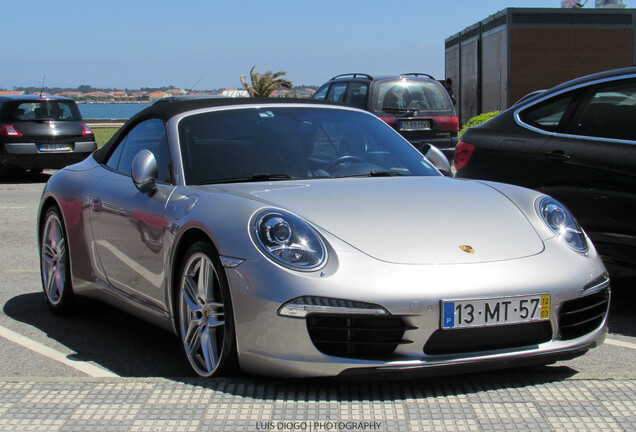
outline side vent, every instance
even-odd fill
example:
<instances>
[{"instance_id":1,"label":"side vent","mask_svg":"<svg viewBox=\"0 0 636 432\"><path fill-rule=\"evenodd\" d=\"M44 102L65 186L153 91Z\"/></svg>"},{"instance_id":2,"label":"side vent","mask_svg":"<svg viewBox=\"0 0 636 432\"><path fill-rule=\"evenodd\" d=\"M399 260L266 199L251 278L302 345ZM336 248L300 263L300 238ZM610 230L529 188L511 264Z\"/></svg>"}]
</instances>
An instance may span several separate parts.
<instances>
[{"instance_id":1,"label":"side vent","mask_svg":"<svg viewBox=\"0 0 636 432\"><path fill-rule=\"evenodd\" d=\"M563 304L559 313L559 318L560 338L563 340L571 340L585 335L593 331L602 325L604 321L608 311L610 296L610 291L608 287L600 291L574 300L567 301Z\"/></svg>"}]
</instances>

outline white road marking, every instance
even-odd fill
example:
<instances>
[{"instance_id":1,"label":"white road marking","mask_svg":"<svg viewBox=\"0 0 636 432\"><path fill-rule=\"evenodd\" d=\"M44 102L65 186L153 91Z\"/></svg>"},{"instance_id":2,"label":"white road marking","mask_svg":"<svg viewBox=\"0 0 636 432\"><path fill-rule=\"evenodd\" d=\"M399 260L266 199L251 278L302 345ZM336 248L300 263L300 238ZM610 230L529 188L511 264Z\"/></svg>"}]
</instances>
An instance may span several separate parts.
<instances>
[{"instance_id":1,"label":"white road marking","mask_svg":"<svg viewBox=\"0 0 636 432\"><path fill-rule=\"evenodd\" d=\"M80 361L70 360L67 355L15 332L4 327L0 326L0 336L25 348L75 369L91 377L106 378L120 377L119 376L103 368L86 362Z\"/></svg>"},{"instance_id":2,"label":"white road marking","mask_svg":"<svg viewBox=\"0 0 636 432\"><path fill-rule=\"evenodd\" d=\"M11 207L7 206L0 206L0 210L13 210L22 209L26 209L29 207L19 206L21 207L15 206Z\"/></svg>"},{"instance_id":3,"label":"white road marking","mask_svg":"<svg viewBox=\"0 0 636 432\"><path fill-rule=\"evenodd\" d=\"M636 344L622 341L614 339L606 338L605 343L610 345L627 348L631 349L636 350Z\"/></svg>"}]
</instances>

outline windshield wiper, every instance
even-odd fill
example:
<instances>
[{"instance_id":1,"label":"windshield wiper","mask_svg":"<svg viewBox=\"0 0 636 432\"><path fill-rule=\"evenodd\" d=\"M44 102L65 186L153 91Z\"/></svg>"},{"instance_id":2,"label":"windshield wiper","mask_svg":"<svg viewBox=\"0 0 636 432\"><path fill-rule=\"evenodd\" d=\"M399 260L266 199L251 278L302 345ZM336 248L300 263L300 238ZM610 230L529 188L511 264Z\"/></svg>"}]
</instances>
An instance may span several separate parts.
<instances>
[{"instance_id":1,"label":"windshield wiper","mask_svg":"<svg viewBox=\"0 0 636 432\"><path fill-rule=\"evenodd\" d=\"M368 173L349 175L334 177L335 178L340 178L361 177L382 177L401 176L408 175L406 174L401 172L395 171L372 171Z\"/></svg>"},{"instance_id":2,"label":"windshield wiper","mask_svg":"<svg viewBox=\"0 0 636 432\"><path fill-rule=\"evenodd\" d=\"M369 178L370 177L384 177L399 176L403 176L406 174L396 171L372 171L368 173Z\"/></svg>"},{"instance_id":3,"label":"windshield wiper","mask_svg":"<svg viewBox=\"0 0 636 432\"><path fill-rule=\"evenodd\" d=\"M222 179L218 179L207 181L202 181L195 184L199 185L229 183L255 182L286 180L295 178L285 174L256 174L251 176L230 178Z\"/></svg>"}]
</instances>

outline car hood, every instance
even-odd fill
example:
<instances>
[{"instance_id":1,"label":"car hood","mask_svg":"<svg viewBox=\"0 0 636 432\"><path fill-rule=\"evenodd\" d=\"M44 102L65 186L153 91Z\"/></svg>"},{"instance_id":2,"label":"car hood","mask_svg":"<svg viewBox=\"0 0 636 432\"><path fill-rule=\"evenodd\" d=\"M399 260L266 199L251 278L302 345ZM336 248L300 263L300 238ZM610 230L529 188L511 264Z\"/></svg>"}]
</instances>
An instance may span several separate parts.
<instances>
[{"instance_id":1,"label":"car hood","mask_svg":"<svg viewBox=\"0 0 636 432\"><path fill-rule=\"evenodd\" d=\"M224 185L215 189L257 200L264 204L286 209L304 218L321 230L326 231L371 257L388 262L408 264L450 264L487 262L521 258L541 253L544 248L543 242L529 221L516 205L499 191L480 182L456 180L443 177L393 177L389 178L356 178L238 184Z\"/></svg>"}]
</instances>

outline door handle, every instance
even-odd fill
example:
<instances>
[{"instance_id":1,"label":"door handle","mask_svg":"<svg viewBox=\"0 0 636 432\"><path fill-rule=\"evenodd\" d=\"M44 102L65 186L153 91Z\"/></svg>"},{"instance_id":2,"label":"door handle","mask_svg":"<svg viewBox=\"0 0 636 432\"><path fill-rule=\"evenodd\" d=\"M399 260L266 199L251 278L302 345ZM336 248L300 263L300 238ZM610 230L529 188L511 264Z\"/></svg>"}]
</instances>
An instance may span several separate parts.
<instances>
[{"instance_id":1,"label":"door handle","mask_svg":"<svg viewBox=\"0 0 636 432\"><path fill-rule=\"evenodd\" d=\"M560 150L555 150L557 151L551 151L544 154L545 158L550 161L560 162L564 162L570 160L570 156Z\"/></svg>"}]
</instances>

